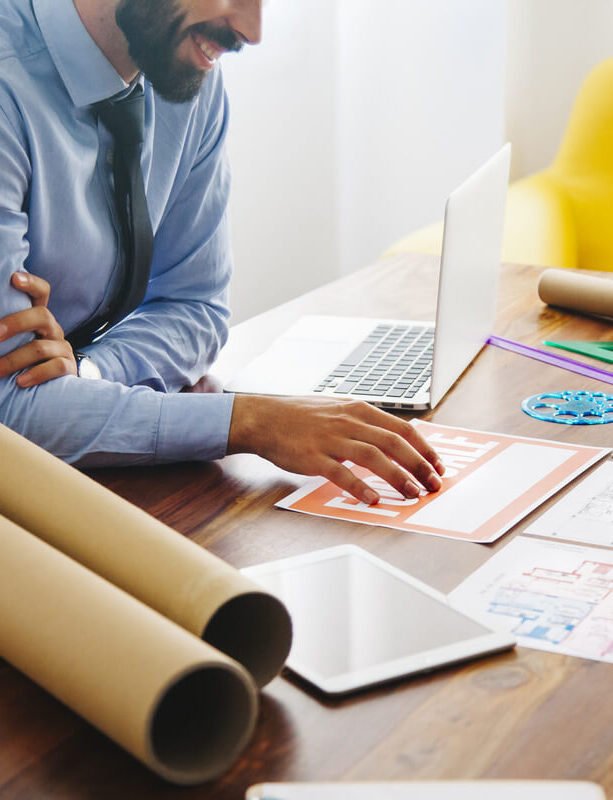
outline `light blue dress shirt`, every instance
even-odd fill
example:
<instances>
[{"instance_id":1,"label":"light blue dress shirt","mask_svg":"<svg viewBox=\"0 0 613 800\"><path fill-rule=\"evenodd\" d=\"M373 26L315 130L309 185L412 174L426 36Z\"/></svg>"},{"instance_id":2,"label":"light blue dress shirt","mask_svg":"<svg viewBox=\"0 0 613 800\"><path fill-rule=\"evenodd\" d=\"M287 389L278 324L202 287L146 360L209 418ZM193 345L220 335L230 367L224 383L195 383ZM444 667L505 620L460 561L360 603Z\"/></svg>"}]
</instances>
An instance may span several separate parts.
<instances>
[{"instance_id":1,"label":"light blue dress shirt","mask_svg":"<svg viewBox=\"0 0 613 800\"><path fill-rule=\"evenodd\" d=\"M200 95L190 103L174 104L163 101L144 80L147 119L142 164L150 214L155 237L150 281L143 304L97 342L84 349L101 370L103 381L61 377L29 390L17 387L14 376L0 380L0 421L63 459L86 466L214 459L225 455L233 401L232 395L178 393L205 374L227 338L227 289L232 266L226 210L230 177L224 154L228 109L219 68L205 78ZM9 285L11 273L25 269L48 280L51 287L49 308L67 334L105 305L118 279L122 255L112 190L112 140L90 106L125 89L126 85L85 30L71 0L0 0L0 317L30 306L29 298ZM32 338L20 335L0 344L1 355Z\"/></svg>"}]
</instances>

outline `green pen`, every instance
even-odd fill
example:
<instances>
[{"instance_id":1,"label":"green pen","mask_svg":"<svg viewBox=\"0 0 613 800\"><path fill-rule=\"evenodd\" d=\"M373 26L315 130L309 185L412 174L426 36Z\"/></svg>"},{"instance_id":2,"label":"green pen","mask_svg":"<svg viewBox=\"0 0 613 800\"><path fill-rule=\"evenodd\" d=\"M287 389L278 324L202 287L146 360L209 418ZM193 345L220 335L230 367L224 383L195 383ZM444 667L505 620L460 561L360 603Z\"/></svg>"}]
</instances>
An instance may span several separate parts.
<instances>
[{"instance_id":1,"label":"green pen","mask_svg":"<svg viewBox=\"0 0 613 800\"><path fill-rule=\"evenodd\" d=\"M608 363L613 363L613 341L543 341L543 344L549 346L584 355Z\"/></svg>"}]
</instances>

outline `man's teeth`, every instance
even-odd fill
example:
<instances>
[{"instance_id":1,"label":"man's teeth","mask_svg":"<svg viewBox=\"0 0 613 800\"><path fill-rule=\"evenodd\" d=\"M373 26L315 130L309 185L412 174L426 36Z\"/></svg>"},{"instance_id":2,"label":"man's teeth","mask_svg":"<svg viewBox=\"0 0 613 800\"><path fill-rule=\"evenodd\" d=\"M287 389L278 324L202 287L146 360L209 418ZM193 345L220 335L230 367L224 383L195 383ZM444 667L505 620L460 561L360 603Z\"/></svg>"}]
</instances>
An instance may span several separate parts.
<instances>
[{"instance_id":1,"label":"man's teeth","mask_svg":"<svg viewBox=\"0 0 613 800\"><path fill-rule=\"evenodd\" d=\"M214 62L218 58L219 52L206 42L203 42L199 45L202 52L206 57L209 61Z\"/></svg>"}]
</instances>

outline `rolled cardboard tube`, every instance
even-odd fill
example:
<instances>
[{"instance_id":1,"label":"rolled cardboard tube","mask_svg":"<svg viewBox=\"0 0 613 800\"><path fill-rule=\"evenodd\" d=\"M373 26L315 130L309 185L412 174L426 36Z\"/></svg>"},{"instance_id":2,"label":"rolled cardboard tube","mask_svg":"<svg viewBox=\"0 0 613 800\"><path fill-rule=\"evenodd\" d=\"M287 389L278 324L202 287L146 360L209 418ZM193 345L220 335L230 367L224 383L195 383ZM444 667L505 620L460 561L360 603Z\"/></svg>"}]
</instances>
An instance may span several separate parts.
<instances>
[{"instance_id":1,"label":"rolled cardboard tube","mask_svg":"<svg viewBox=\"0 0 613 800\"><path fill-rule=\"evenodd\" d=\"M263 686L280 671L291 647L291 620L283 604L232 567L138 508L6 427L0 425L0 451L6 468L0 469L0 513L150 607L243 664L259 686Z\"/></svg>"},{"instance_id":2,"label":"rolled cardboard tube","mask_svg":"<svg viewBox=\"0 0 613 800\"><path fill-rule=\"evenodd\" d=\"M249 674L237 663L7 519L0 516L0 655L147 765L161 777L178 784L193 784L214 778L226 770L238 756L253 732L257 710L257 690Z\"/></svg>"},{"instance_id":3,"label":"rolled cardboard tube","mask_svg":"<svg viewBox=\"0 0 613 800\"><path fill-rule=\"evenodd\" d=\"M546 269L541 275L538 285L538 294L544 303L583 313L608 317L613 317L613 281L608 279L589 275L583 275L563 269Z\"/></svg>"}]
</instances>

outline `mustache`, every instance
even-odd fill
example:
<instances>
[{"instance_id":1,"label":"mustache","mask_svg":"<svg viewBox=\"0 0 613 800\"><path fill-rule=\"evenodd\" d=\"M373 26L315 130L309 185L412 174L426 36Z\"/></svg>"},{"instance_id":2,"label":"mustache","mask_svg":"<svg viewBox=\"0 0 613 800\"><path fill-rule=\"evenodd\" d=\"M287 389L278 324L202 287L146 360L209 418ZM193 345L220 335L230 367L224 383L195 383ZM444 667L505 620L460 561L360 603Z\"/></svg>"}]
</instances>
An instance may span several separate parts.
<instances>
[{"instance_id":1,"label":"mustache","mask_svg":"<svg viewBox=\"0 0 613 800\"><path fill-rule=\"evenodd\" d=\"M184 32L181 38L186 38L193 32L197 33L228 52L238 52L243 48L244 42L240 36L230 27L205 22L203 23L197 23Z\"/></svg>"}]
</instances>

